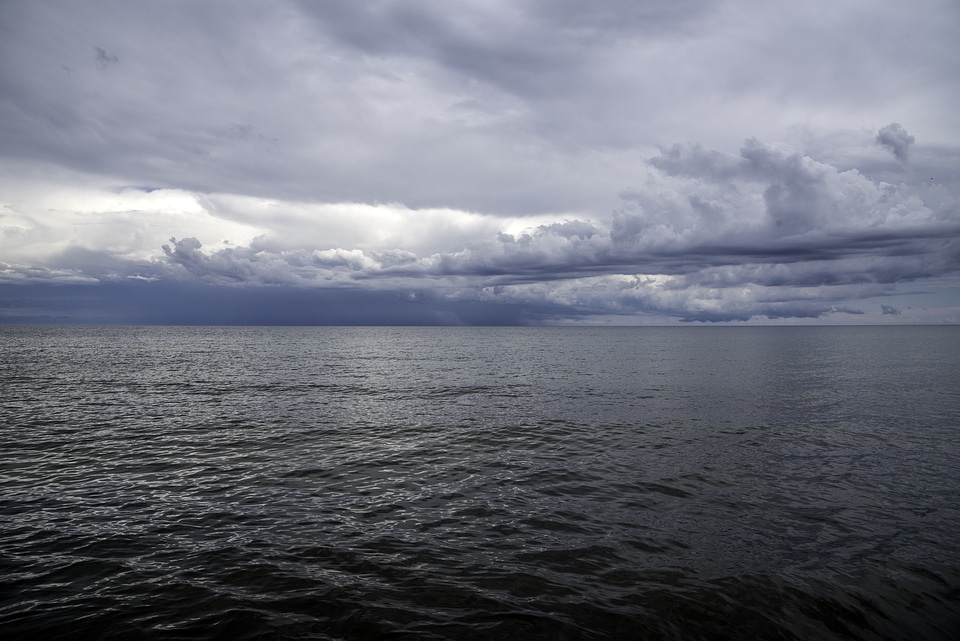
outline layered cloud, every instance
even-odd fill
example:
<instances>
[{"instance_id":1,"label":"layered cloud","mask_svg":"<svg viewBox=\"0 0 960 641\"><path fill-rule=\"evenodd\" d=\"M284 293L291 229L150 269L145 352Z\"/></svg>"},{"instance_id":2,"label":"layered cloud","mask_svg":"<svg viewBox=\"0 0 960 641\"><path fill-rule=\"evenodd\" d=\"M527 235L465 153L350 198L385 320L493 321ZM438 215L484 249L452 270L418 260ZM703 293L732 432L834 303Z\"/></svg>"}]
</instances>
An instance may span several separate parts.
<instances>
[{"instance_id":1,"label":"layered cloud","mask_svg":"<svg viewBox=\"0 0 960 641\"><path fill-rule=\"evenodd\" d=\"M224 249L204 255L196 238L182 239L165 250L170 263L196 277L225 282L333 283L440 291L447 297L563 304L578 312L628 313L651 310L688 319L748 319L752 317L819 316L829 313L857 313L852 301L889 292L896 284L953 275L960 269L960 211L956 201L945 197L932 207L909 185L873 181L856 170L842 171L791 150L749 139L736 156L693 145L670 147L649 161L650 173L646 190L624 194L625 203L606 226L595 221L567 220L534 226L520 233L498 232L496 238L479 238L473 247L421 256L399 248L383 252L343 249L270 251L257 246Z\"/></svg>"},{"instance_id":2,"label":"layered cloud","mask_svg":"<svg viewBox=\"0 0 960 641\"><path fill-rule=\"evenodd\" d=\"M510 219L450 210L411 210L399 206L313 205L221 196L194 197L178 192L123 190L118 200L153 210L99 211L101 225L116 231L122 216L131 231L113 252L95 249L104 243L95 230L46 259L61 271L47 274L48 279L92 280L157 279L240 286L279 286L396 293L414 299L533 305L540 311L551 308L556 318L647 313L687 320L738 320L861 314L856 301L892 293L900 285L955 275L960 269L960 207L950 194L927 186L874 180L855 169L840 169L783 146L750 139L733 155L694 144L670 146L648 160L643 188L621 193L622 206L606 219L559 218L555 220ZM227 233L249 239L205 244L195 234L171 238L150 256L138 240L164 216L175 223L159 227L188 229L198 217L208 219L205 241ZM7 268L7 279L37 277L37 272ZM269 220L254 212L273 209Z\"/></svg>"},{"instance_id":3,"label":"layered cloud","mask_svg":"<svg viewBox=\"0 0 960 641\"><path fill-rule=\"evenodd\" d=\"M285 2L39 3L16 0L0 4L0 283L165 284L333 294L361 307L358 296L434 305L446 319L457 304L504 310L504 322L543 322L808 319L924 322L913 303L940 305L948 322L957 312L960 139L958 67L952 25L960 16L954 2L931 0L909 7L813 2L787 7L744 1L465 2L452 6L435 0L352 2Z\"/></svg>"}]
</instances>

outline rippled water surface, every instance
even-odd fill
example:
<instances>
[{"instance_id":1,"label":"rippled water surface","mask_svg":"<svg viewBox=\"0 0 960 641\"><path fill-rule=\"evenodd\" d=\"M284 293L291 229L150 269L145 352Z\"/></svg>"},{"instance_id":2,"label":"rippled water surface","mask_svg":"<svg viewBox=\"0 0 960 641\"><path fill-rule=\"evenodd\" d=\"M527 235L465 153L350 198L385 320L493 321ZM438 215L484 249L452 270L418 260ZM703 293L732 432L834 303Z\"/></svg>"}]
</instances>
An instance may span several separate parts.
<instances>
[{"instance_id":1,"label":"rippled water surface","mask_svg":"<svg viewBox=\"0 0 960 641\"><path fill-rule=\"evenodd\" d=\"M0 328L0 636L7 638L572 639L960 639L960 327L889 328L355 328Z\"/></svg>"}]
</instances>

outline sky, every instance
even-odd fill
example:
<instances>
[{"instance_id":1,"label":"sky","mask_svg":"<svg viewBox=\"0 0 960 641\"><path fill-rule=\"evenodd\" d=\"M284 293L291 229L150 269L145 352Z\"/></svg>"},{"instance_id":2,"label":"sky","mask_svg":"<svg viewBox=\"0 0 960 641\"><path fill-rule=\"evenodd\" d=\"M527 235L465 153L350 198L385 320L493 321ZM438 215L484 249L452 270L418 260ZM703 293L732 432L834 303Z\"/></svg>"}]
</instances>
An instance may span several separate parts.
<instances>
[{"instance_id":1,"label":"sky","mask_svg":"<svg viewBox=\"0 0 960 641\"><path fill-rule=\"evenodd\" d=\"M808 0L594 0L323 0L154 0L1 0L0 5L0 323L457 325L884 324L960 323L960 5L956 0Z\"/></svg>"}]
</instances>

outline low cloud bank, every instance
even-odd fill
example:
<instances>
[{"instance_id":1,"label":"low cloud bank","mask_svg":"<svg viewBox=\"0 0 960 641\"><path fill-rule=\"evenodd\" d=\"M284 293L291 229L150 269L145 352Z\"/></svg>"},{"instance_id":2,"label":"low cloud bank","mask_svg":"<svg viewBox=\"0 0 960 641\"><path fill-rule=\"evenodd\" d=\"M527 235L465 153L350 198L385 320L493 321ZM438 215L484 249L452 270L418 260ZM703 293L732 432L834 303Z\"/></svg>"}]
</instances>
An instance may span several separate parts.
<instances>
[{"instance_id":1,"label":"low cloud bank","mask_svg":"<svg viewBox=\"0 0 960 641\"><path fill-rule=\"evenodd\" d=\"M233 287L369 292L440 305L500 305L538 310L530 318L543 320L609 315L624 317L646 315L691 321L809 318L863 313L856 301L893 294L898 284L939 278L960 272L960 206L947 192L913 184L880 180L853 169L841 169L787 147L749 139L735 155L692 144L670 146L648 160L645 181L638 189L621 193L622 206L606 217L561 219L530 224L456 212L424 213L425 220L448 221L431 242L422 237L430 227L421 223L419 238L401 232L406 221L416 222L417 211L394 207L391 214L364 214L384 224L367 232L351 230L359 246L315 246L319 233L261 235L244 244L220 243L209 248L195 236L170 237L158 258L134 260L76 247L60 253L47 272L9 267L0 271L0 280L60 280L116 282L133 279ZM907 144L901 127L884 127L896 144ZM303 211L281 225L311 224ZM230 220L230 207L219 206L217 217ZM439 247L441 251L412 251L408 248ZM883 306L883 315L895 315L893 306ZM282 214L283 202L271 206Z\"/></svg>"},{"instance_id":2,"label":"low cloud bank","mask_svg":"<svg viewBox=\"0 0 960 641\"><path fill-rule=\"evenodd\" d=\"M210 282L304 285L345 285L430 291L447 299L547 303L581 313L656 313L688 320L745 320L756 317L779 318L859 313L851 301L883 294L899 283L939 277L956 272L960 266L960 218L956 201L940 201L934 209L910 186L873 180L855 169L841 170L784 147L748 140L736 156L694 145L674 145L649 160L648 183L643 190L623 193L624 204L607 222L568 220L534 226L520 233L501 232L468 248L422 256L399 250L380 251L344 249L269 251L256 244L204 253L196 238L179 239L164 248L169 266L187 277Z\"/></svg>"}]
</instances>

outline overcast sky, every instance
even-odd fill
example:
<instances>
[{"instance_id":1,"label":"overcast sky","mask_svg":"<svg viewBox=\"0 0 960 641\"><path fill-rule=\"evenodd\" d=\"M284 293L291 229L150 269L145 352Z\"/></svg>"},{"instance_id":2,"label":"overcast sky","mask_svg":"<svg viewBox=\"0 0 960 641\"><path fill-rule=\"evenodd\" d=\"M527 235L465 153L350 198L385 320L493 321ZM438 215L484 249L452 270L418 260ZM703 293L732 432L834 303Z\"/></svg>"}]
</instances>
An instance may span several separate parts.
<instances>
[{"instance_id":1,"label":"overcast sky","mask_svg":"<svg viewBox=\"0 0 960 641\"><path fill-rule=\"evenodd\" d=\"M960 4L955 0L810 0L804 3L763 0L549 0L101 1L5 0L0 3L0 322L138 323L555 324L656 324L690 322L815 323L960 323Z\"/></svg>"}]
</instances>

